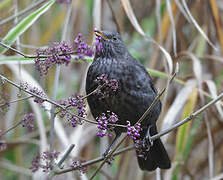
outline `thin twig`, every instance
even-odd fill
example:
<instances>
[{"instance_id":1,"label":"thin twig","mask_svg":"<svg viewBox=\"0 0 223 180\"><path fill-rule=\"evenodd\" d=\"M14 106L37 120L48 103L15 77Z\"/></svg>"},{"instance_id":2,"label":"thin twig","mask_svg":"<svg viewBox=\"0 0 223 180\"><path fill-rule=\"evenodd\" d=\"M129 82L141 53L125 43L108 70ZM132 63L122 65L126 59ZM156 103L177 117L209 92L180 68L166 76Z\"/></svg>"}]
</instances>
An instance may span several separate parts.
<instances>
[{"instance_id":1,"label":"thin twig","mask_svg":"<svg viewBox=\"0 0 223 180\"><path fill-rule=\"evenodd\" d=\"M152 109L158 102L163 94L166 90L166 87L159 93L158 94L150 106L140 118L137 123L141 123L146 117ZM175 77L177 73L176 71L172 76L169 82L169 84L172 82Z\"/></svg>"},{"instance_id":2,"label":"thin twig","mask_svg":"<svg viewBox=\"0 0 223 180\"><path fill-rule=\"evenodd\" d=\"M106 85L106 83L104 83L104 84L100 86L100 85L93 91L90 93L82 97L82 99L85 99L90 96L94 94Z\"/></svg>"},{"instance_id":3,"label":"thin twig","mask_svg":"<svg viewBox=\"0 0 223 180\"><path fill-rule=\"evenodd\" d=\"M3 43L4 42L0 42L0 46L1 45L6 48L11 50L16 53L24 57L25 58L31 58L33 59L38 58L43 59L48 58L53 56L51 55L29 55L22 52ZM58 56L62 56L69 55L77 54L77 53L76 51L72 51L70 52L58 54Z\"/></svg>"},{"instance_id":4,"label":"thin twig","mask_svg":"<svg viewBox=\"0 0 223 180\"><path fill-rule=\"evenodd\" d=\"M60 168L62 164L66 159L73 149L75 145L73 144L71 144L64 154L62 158L61 159L53 169L50 173L50 177L53 177L55 173L56 170Z\"/></svg>"},{"instance_id":5,"label":"thin twig","mask_svg":"<svg viewBox=\"0 0 223 180\"><path fill-rule=\"evenodd\" d=\"M73 144L71 144L69 148L67 150L64 155L59 162L58 161L57 167L60 167L65 160L71 152L73 149L75 145Z\"/></svg>"},{"instance_id":6,"label":"thin twig","mask_svg":"<svg viewBox=\"0 0 223 180\"><path fill-rule=\"evenodd\" d=\"M108 153L108 154L104 159L100 165L93 174L90 178L89 180L92 180L100 170L107 161L108 160L111 158L114 153L118 148L127 138L127 136L123 137L123 138L115 147L112 151Z\"/></svg>"},{"instance_id":7,"label":"thin twig","mask_svg":"<svg viewBox=\"0 0 223 180\"><path fill-rule=\"evenodd\" d=\"M21 99L12 100L12 101L1 104L0 103L0 108L6 105L7 105L21 101L26 100L33 97L34 96L27 96L29 97L19 98Z\"/></svg>"},{"instance_id":8,"label":"thin twig","mask_svg":"<svg viewBox=\"0 0 223 180\"><path fill-rule=\"evenodd\" d=\"M189 116L183 120L177 123L171 127L167 129L162 131L158 134L155 135L151 137L152 142L153 141L170 132L176 129L182 125L193 119L199 115L212 105L214 104L222 98L223 98L223 91L221 94L201 108L195 112L194 112Z\"/></svg>"},{"instance_id":9,"label":"thin twig","mask_svg":"<svg viewBox=\"0 0 223 180\"><path fill-rule=\"evenodd\" d=\"M0 45L1 45L6 48L11 50L20 55L21 55L26 58L30 58L30 55L25 54L16 49L9 46L1 42L0 41Z\"/></svg>"},{"instance_id":10,"label":"thin twig","mask_svg":"<svg viewBox=\"0 0 223 180\"><path fill-rule=\"evenodd\" d=\"M0 132L0 137L6 134L10 131L14 129L19 126L22 122L23 121L20 121L18 122L11 127L5 131L1 133Z\"/></svg>"},{"instance_id":11,"label":"thin twig","mask_svg":"<svg viewBox=\"0 0 223 180\"><path fill-rule=\"evenodd\" d=\"M81 164L81 167L85 167L99 162L104 160L104 157L99 157L88 161ZM72 171L77 170L79 169L78 165L77 167L71 168L72 167L64 169L55 171L56 176L57 175L65 173ZM124 152L131 150L132 150L136 147L133 145L126 147L121 149L113 154L113 156L115 156L119 155Z\"/></svg>"},{"instance_id":12,"label":"thin twig","mask_svg":"<svg viewBox=\"0 0 223 180\"><path fill-rule=\"evenodd\" d=\"M4 76L0 74L0 78L1 78L3 83L6 82L7 82L12 85L25 92L44 101L48 102L63 109L64 110L66 110L65 107L53 101L51 101L51 100L38 95L32 92L30 92L30 91L23 88L19 85L8 79Z\"/></svg>"}]
</instances>

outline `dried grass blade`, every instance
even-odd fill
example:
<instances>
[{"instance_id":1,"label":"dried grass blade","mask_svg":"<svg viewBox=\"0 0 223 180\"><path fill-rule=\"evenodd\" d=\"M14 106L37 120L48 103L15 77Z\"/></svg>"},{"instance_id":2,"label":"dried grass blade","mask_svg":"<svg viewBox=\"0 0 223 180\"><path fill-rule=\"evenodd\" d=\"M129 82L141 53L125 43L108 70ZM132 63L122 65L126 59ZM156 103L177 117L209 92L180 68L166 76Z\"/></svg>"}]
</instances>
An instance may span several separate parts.
<instances>
[{"instance_id":1,"label":"dried grass blade","mask_svg":"<svg viewBox=\"0 0 223 180\"><path fill-rule=\"evenodd\" d=\"M212 47L214 49L217 51L218 50L216 46L212 43L208 37L199 25L192 15L185 1L186 0L182 0L183 6L185 9L188 15L191 20L191 21L197 29L205 39Z\"/></svg>"},{"instance_id":2,"label":"dried grass blade","mask_svg":"<svg viewBox=\"0 0 223 180\"><path fill-rule=\"evenodd\" d=\"M167 61L169 68L169 74L172 74L173 70L173 61L169 53L160 45L153 39L147 35L145 33L139 24L134 13L130 3L129 0L121 0L122 4L127 15L130 21L136 30L145 38L157 46L158 46L161 51L162 51L166 58L165 58Z\"/></svg>"}]
</instances>

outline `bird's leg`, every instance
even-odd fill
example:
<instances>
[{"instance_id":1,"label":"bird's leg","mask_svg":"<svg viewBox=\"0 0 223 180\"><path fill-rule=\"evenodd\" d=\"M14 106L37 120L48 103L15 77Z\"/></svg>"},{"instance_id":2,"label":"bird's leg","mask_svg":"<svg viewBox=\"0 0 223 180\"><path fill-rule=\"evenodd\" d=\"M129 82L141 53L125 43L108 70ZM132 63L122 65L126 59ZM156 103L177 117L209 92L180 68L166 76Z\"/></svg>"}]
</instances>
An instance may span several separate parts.
<instances>
[{"instance_id":1,"label":"bird's leg","mask_svg":"<svg viewBox=\"0 0 223 180\"><path fill-rule=\"evenodd\" d=\"M152 129L153 125L150 125L147 130L146 136L143 138L142 145L143 149L146 149L144 150L149 151L151 146L153 146L153 141L151 140L151 136L150 131L151 133L151 127Z\"/></svg>"},{"instance_id":2,"label":"bird's leg","mask_svg":"<svg viewBox=\"0 0 223 180\"><path fill-rule=\"evenodd\" d=\"M103 154L102 156L105 158L111 150L114 145L115 145L115 143L119 137L120 137L121 133L117 133L119 134L116 134L115 138L114 138L109 146Z\"/></svg>"}]
</instances>

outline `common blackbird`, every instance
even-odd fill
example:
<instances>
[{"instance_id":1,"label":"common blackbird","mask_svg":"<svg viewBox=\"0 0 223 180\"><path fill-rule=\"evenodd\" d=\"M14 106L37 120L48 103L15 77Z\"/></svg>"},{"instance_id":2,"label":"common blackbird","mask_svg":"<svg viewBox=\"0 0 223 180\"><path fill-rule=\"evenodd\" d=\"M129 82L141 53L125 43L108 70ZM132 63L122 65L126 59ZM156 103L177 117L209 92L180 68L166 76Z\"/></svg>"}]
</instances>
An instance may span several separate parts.
<instances>
[{"instance_id":1,"label":"common blackbird","mask_svg":"<svg viewBox=\"0 0 223 180\"><path fill-rule=\"evenodd\" d=\"M151 104L158 93L153 84L150 76L144 67L139 61L132 57L123 42L120 36L117 32L101 31L96 31L95 34L101 37L102 47L102 51L96 52L93 63L89 67L86 80L86 93L88 94L95 90L98 85L95 81L96 78L103 74L107 74L109 79L116 79L118 82L118 88L116 92L102 100L99 95L96 94L86 97L92 114L95 118L108 111L113 112L119 117L117 124L127 125L127 121L130 121L131 125L135 124ZM157 133L156 122L161 111L161 102L158 102L142 122L141 125L142 129L140 133L140 138L142 141L144 146L151 146L150 148L144 147L144 156L137 155L139 165L141 169L150 171L154 170L158 167L162 169L168 169L171 165L168 155L160 139L155 140L154 142L150 142L149 137ZM106 155L114 143L121 134L121 133L126 131L126 128L116 127L114 129L116 136L104 155Z\"/></svg>"}]
</instances>

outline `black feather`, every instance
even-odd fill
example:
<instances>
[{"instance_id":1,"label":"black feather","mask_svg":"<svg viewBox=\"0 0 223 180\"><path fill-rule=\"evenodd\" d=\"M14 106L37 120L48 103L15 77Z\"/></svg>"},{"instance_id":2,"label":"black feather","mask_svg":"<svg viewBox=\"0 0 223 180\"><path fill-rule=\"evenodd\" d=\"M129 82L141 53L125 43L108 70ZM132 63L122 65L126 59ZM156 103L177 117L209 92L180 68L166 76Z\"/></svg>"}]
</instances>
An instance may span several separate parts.
<instances>
[{"instance_id":1,"label":"black feather","mask_svg":"<svg viewBox=\"0 0 223 180\"><path fill-rule=\"evenodd\" d=\"M103 74L107 74L109 79L116 79L119 85L118 90L112 95L105 99L100 99L98 95L90 96L87 98L92 114L96 118L102 113L108 110L118 115L119 119L116 123L126 125L126 121L130 121L131 125L135 124L151 104L158 93L154 87L150 76L142 64L131 56L117 32L100 31L109 39L103 39L103 51L96 53L94 60L88 70L86 82L86 92L87 94L93 91L98 86L94 79ZM170 161L166 151L160 139L157 139L154 143L149 152L146 160L142 158L138 158L139 165L141 169L150 171L154 170L158 167L165 169L170 168ZM156 127L156 122L161 111L161 102L158 102L147 116L145 120L141 123L144 129L148 129L150 125ZM116 134L120 134L126 130L123 128L114 128ZM145 134L141 134L141 138L144 138ZM153 134L158 132L154 132Z\"/></svg>"}]
</instances>

